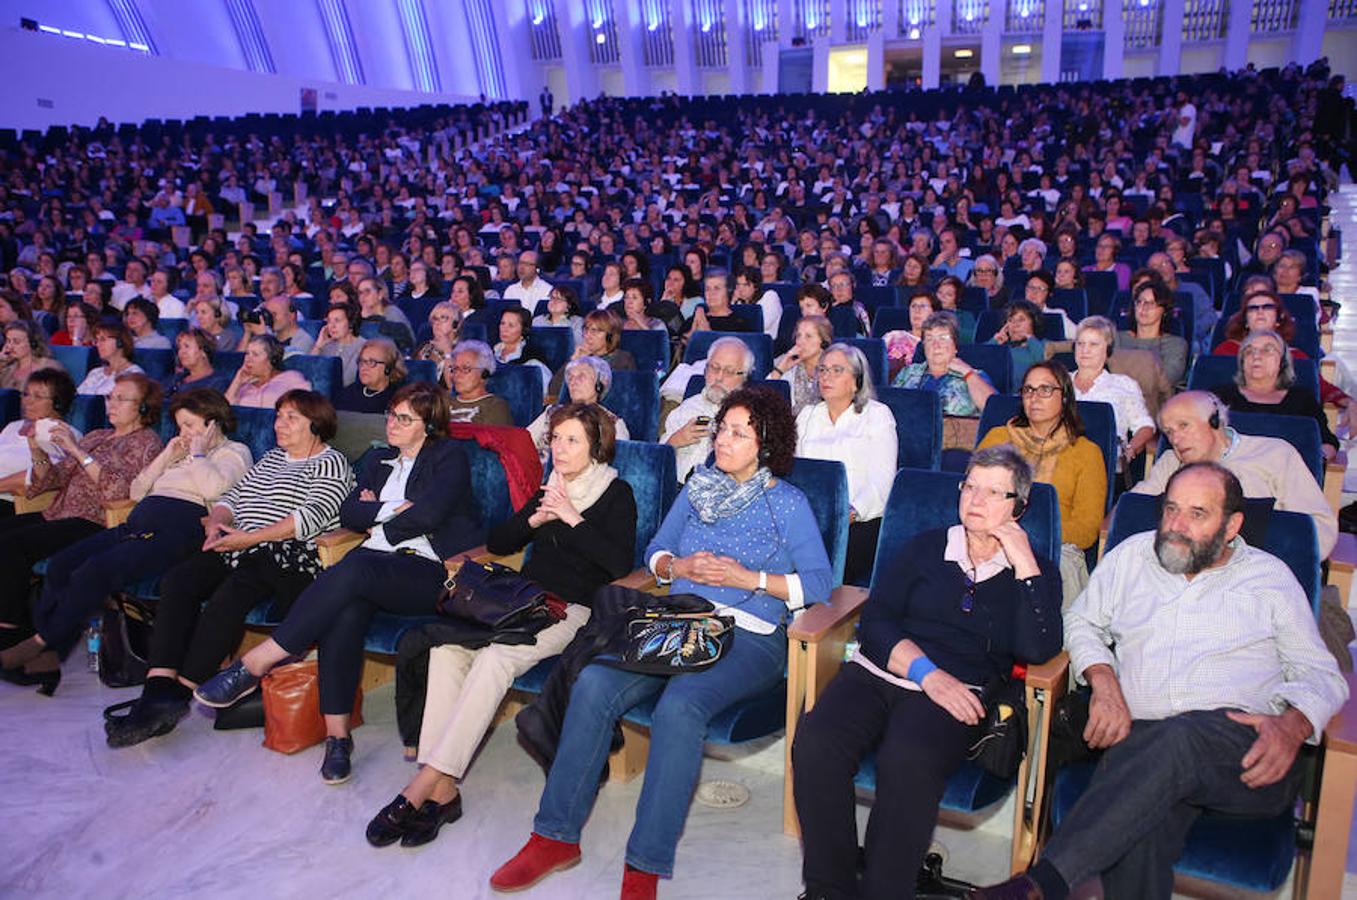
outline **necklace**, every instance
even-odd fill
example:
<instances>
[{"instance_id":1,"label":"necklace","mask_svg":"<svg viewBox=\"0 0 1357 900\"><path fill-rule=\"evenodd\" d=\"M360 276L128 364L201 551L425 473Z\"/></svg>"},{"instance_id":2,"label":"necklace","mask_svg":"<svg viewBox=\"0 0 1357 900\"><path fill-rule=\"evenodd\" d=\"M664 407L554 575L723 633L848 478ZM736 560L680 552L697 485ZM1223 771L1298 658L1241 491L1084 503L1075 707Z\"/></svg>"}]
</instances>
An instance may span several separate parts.
<instances>
[{"instance_id":1,"label":"necklace","mask_svg":"<svg viewBox=\"0 0 1357 900\"><path fill-rule=\"evenodd\" d=\"M366 386L362 386L362 393L365 398L371 398L377 396L382 392L380 390L372 391Z\"/></svg>"}]
</instances>

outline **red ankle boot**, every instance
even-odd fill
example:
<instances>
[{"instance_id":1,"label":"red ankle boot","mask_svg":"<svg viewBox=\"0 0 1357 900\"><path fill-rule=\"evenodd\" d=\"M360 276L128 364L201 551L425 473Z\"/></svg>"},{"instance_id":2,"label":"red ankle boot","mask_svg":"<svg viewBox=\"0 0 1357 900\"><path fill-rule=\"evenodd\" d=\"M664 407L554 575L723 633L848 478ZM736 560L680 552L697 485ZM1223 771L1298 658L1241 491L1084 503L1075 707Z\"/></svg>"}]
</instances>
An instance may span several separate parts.
<instances>
[{"instance_id":1,"label":"red ankle boot","mask_svg":"<svg viewBox=\"0 0 1357 900\"><path fill-rule=\"evenodd\" d=\"M579 844L557 841L532 833L527 843L514 857L499 868L491 877L490 884L493 889L500 892L516 892L530 888L551 873L574 867L581 859Z\"/></svg>"},{"instance_id":2,"label":"red ankle boot","mask_svg":"<svg viewBox=\"0 0 1357 900\"><path fill-rule=\"evenodd\" d=\"M658 875L637 869L626 864L621 889L620 900L656 900Z\"/></svg>"}]
</instances>

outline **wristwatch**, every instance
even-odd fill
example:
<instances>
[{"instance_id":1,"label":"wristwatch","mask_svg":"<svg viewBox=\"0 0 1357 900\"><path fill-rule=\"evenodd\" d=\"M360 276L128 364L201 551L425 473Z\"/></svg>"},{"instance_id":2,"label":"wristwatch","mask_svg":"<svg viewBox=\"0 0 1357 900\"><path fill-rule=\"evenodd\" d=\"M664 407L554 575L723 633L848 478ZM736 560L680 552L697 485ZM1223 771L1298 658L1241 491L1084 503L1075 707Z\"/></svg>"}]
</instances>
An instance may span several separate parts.
<instances>
[{"instance_id":1,"label":"wristwatch","mask_svg":"<svg viewBox=\"0 0 1357 900\"><path fill-rule=\"evenodd\" d=\"M758 586L757 590L766 594L768 581L768 573L764 570L759 572Z\"/></svg>"},{"instance_id":2,"label":"wristwatch","mask_svg":"<svg viewBox=\"0 0 1357 900\"><path fill-rule=\"evenodd\" d=\"M82 468L86 467L96 461L92 455L86 455L80 462Z\"/></svg>"}]
</instances>

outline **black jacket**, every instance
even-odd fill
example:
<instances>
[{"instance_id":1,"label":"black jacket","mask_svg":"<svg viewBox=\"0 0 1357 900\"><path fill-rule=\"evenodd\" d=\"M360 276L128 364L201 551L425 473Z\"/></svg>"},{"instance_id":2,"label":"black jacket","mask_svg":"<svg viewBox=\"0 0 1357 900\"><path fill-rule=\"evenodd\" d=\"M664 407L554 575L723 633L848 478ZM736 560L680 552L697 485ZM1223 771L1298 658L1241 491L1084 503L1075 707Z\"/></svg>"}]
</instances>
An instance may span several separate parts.
<instances>
[{"instance_id":1,"label":"black jacket","mask_svg":"<svg viewBox=\"0 0 1357 900\"><path fill-rule=\"evenodd\" d=\"M428 537L434 551L442 559L451 558L481 541L482 531L472 504L469 462L460 445L448 439L429 439L421 449L406 484L406 497L412 506L384 523L385 538L393 545L424 535ZM394 468L389 462L395 460L399 451L389 448L370 455L358 477L358 484L340 507L340 523L345 528L361 532L371 529L382 506L382 502L360 500L364 488L379 496Z\"/></svg>"}]
</instances>

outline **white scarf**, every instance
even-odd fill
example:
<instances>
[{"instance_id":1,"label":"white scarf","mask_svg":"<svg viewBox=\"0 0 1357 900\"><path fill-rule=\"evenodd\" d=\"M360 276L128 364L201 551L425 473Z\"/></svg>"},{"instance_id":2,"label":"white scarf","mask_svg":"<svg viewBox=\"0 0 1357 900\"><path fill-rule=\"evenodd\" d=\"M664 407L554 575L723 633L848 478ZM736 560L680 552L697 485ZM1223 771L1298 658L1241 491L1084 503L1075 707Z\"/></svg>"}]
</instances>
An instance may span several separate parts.
<instances>
[{"instance_id":1,"label":"white scarf","mask_svg":"<svg viewBox=\"0 0 1357 900\"><path fill-rule=\"evenodd\" d=\"M618 474L615 468L604 463L591 462L589 466L568 482L560 474L558 470L553 470L548 479L548 486L553 485L563 489L575 510L581 514L600 498Z\"/></svg>"}]
</instances>

